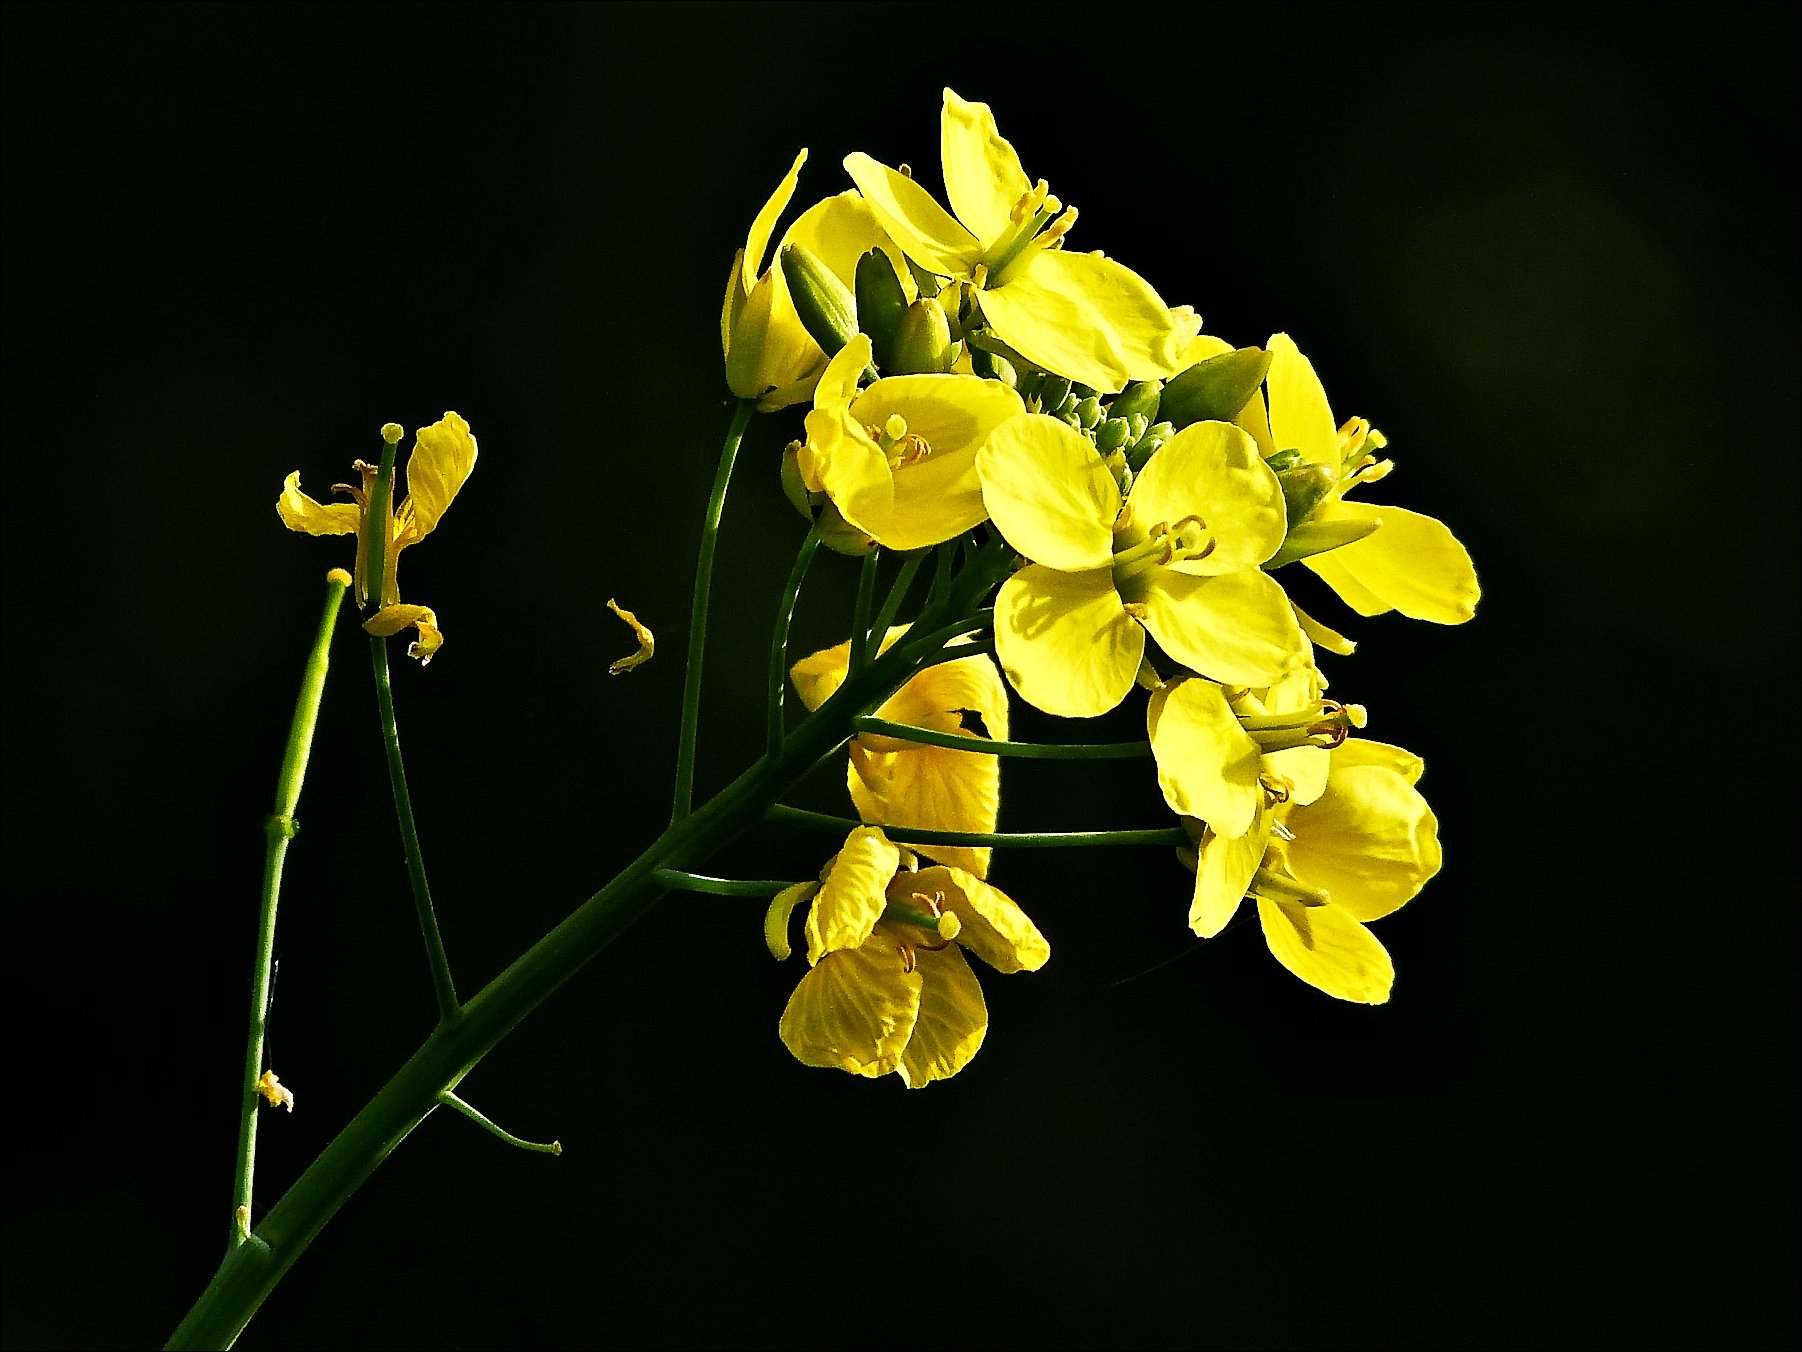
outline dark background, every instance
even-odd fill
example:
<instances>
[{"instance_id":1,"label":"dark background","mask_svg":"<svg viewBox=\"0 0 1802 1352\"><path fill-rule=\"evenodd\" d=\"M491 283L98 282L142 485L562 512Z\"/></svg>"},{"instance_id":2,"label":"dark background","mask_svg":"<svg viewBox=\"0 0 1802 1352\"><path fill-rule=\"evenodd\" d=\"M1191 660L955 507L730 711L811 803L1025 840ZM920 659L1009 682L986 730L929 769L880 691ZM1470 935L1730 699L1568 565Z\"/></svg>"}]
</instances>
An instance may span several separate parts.
<instances>
[{"instance_id":1,"label":"dark background","mask_svg":"<svg viewBox=\"0 0 1802 1352\"><path fill-rule=\"evenodd\" d=\"M1339 414L1365 413L1389 433L1400 471L1373 496L1440 515L1471 547L1487 593L1469 627L1349 619L1362 651L1329 667L1336 693L1370 705L1373 733L1423 753L1448 864L1417 902L1377 927L1401 973L1389 1007L1341 1007L1289 978L1245 924L1205 947L1185 930L1188 879L1164 851L1006 856L994 871L1053 941L1044 973L988 980L990 1040L964 1075L922 1093L797 1066L774 1033L800 966L768 960L754 902L674 896L566 988L465 1082L464 1094L519 1133L564 1141L562 1160L513 1153L452 1115L431 1117L335 1220L251 1324L245 1347L701 1345L1766 1346L1795 1341L1797 348L1792 43L1764 7L1092 7L1074 20L1031 6L59 7L4 8L4 107L6 1194L4 1340L9 1347L139 1346L162 1340L211 1273L226 1228L246 981L269 796L324 572L348 547L284 532L271 507L288 470L321 496L391 419L412 429L455 407L481 438L481 465L439 534L404 560L406 595L435 605L450 637L437 664L397 672L400 719L444 931L465 990L489 978L654 837L666 813L693 542L726 416L716 317L730 255L799 144L813 147L798 202L841 190L850 149L936 175L939 86L990 101L1027 167L1083 213L1073 244L1107 250L1240 344L1286 328L1315 360ZM282 907L271 1054L300 1111L263 1118L259 1200L271 1201L429 1028L430 995L388 807L363 644L343 625ZM755 752L767 621L799 527L772 469L795 416L753 430L722 538L700 781L716 788ZM1009 764L1006 828L1160 823L1148 773ZM722 870L806 877L830 839L774 830L719 859ZM832 558L802 605L799 650L842 637L854 569ZM604 667L631 647L609 595L659 630L659 660L618 681ZM843 811L830 774L794 800ZM1101 731L1130 737L1136 705Z\"/></svg>"}]
</instances>

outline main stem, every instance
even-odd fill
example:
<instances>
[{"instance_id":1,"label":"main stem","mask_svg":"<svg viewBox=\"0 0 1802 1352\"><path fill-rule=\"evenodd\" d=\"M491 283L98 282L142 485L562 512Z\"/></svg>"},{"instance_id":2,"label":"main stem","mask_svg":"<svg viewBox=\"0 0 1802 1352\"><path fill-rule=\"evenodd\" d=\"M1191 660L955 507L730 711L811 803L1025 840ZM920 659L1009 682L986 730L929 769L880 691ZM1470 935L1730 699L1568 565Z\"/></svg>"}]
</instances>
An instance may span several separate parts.
<instances>
[{"instance_id":1,"label":"main stem","mask_svg":"<svg viewBox=\"0 0 1802 1352\"><path fill-rule=\"evenodd\" d=\"M672 823L681 821L692 809L699 706L713 565L720 522L737 452L756 405L750 400L740 400L728 428L707 507L698 554L689 634L676 768Z\"/></svg>"},{"instance_id":2,"label":"main stem","mask_svg":"<svg viewBox=\"0 0 1802 1352\"><path fill-rule=\"evenodd\" d=\"M378 699L380 720L393 799L404 850L409 883L425 948L440 1019L448 1021L458 1013L459 1004L429 889L399 741L387 651L387 638L370 636L370 648Z\"/></svg>"},{"instance_id":3,"label":"main stem","mask_svg":"<svg viewBox=\"0 0 1802 1352\"><path fill-rule=\"evenodd\" d=\"M230 1247L235 1248L249 1239L255 1160L259 1097L273 966L274 935L282 874L288 844L298 829L295 817L329 665L329 648L343 596L352 579L339 569L327 576L327 597L304 671L278 779L274 809L266 824L267 841L241 1096L241 1111L234 1186Z\"/></svg>"},{"instance_id":4,"label":"main stem","mask_svg":"<svg viewBox=\"0 0 1802 1352\"><path fill-rule=\"evenodd\" d=\"M945 619L970 604L963 588L952 587L946 600L920 617L912 634L855 675L786 738L781 752L761 758L709 802L672 824L657 841L424 1040L418 1049L267 1213L250 1241L232 1250L167 1345L173 1349L230 1346L274 1286L336 1211L466 1074L531 1012L652 905L669 888L659 869L689 871L743 831L758 824L769 807L810 769L849 740L855 716L881 703L955 634L969 627L968 616L948 626Z\"/></svg>"}]
</instances>

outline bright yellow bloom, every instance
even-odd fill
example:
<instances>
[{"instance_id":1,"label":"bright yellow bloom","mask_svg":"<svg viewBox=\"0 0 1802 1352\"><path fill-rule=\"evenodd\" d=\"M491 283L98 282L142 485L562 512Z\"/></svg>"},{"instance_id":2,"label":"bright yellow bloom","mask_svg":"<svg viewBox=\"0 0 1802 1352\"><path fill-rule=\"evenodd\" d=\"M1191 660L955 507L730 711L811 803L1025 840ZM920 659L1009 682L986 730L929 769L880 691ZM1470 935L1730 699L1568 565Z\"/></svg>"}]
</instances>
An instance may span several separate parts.
<instances>
[{"instance_id":1,"label":"bright yellow bloom","mask_svg":"<svg viewBox=\"0 0 1802 1352\"><path fill-rule=\"evenodd\" d=\"M1378 529L1360 540L1302 560L1361 615L1371 616L1397 610L1408 617L1446 624L1462 623L1473 617L1480 590L1469 553L1442 523L1431 517L1392 506L1345 500L1346 491L1383 478L1394 464L1371 453L1387 445L1383 436L1360 417L1336 425L1322 385L1313 368L1287 334L1278 333L1268 341L1272 362L1267 378L1268 428L1253 429L1266 453L1298 449L1306 462L1325 466L1336 475L1332 489L1308 519L1317 522L1381 522Z\"/></svg>"},{"instance_id":2,"label":"bright yellow bloom","mask_svg":"<svg viewBox=\"0 0 1802 1352\"><path fill-rule=\"evenodd\" d=\"M828 865L817 888L793 889L772 908L786 926L787 907L812 894L806 925L810 968L789 999L778 1028L785 1046L804 1064L844 1070L872 1078L895 1072L912 1089L954 1075L976 1054L986 1034L988 1018L981 987L962 953L967 949L1002 973L1039 969L1049 957L1049 945L1024 912L1005 894L962 869L947 866L907 869L903 852L872 826L853 829L841 851Z\"/></svg>"},{"instance_id":3,"label":"bright yellow bloom","mask_svg":"<svg viewBox=\"0 0 1802 1352\"><path fill-rule=\"evenodd\" d=\"M1389 955L1365 926L1406 904L1438 871L1442 862L1435 817L1415 786L1423 766L1419 758L1400 748L1355 738L1332 750L1325 788L1312 803L1284 802L1260 807L1252 828L1236 839L1204 831L1197 854L1195 891L1190 914L1191 928L1204 938L1220 933L1247 895L1255 897L1267 945L1280 963L1303 981L1339 999L1374 1004L1388 1000L1394 974Z\"/></svg>"},{"instance_id":4,"label":"bright yellow bloom","mask_svg":"<svg viewBox=\"0 0 1802 1352\"><path fill-rule=\"evenodd\" d=\"M985 833L996 830L1000 788L998 757L862 732L851 740L847 775L849 791L864 821L936 830ZM879 718L942 732L1007 740L1009 729L1006 692L994 663L986 654L937 664L916 674L876 711ZM812 711L832 696L847 677L849 641L803 658L791 667L791 676L804 705ZM986 878L991 852L987 846L919 845L915 852ZM881 644L884 650L906 632L905 626L892 629ZM976 715L977 729L966 725L966 714Z\"/></svg>"},{"instance_id":5,"label":"bright yellow bloom","mask_svg":"<svg viewBox=\"0 0 1802 1352\"><path fill-rule=\"evenodd\" d=\"M995 604L995 641L1002 668L1023 699L1048 712L1077 718L1104 714L1123 700L1141 667L1146 629L1178 663L1215 680L1252 687L1269 686L1307 659L1305 642L1282 588L1260 569L1285 538L1285 510L1280 484L1243 430L1220 422L1193 423L1159 447L1123 496L1110 469L1089 440L1054 417L1026 413L997 429L978 453L977 466L989 515L1011 545L1033 562L1003 583Z\"/></svg>"},{"instance_id":6,"label":"bright yellow bloom","mask_svg":"<svg viewBox=\"0 0 1802 1352\"><path fill-rule=\"evenodd\" d=\"M369 632L387 636L413 626L421 635L409 654L428 662L443 641L434 616L427 607L401 605L397 581L397 565L401 552L431 534L473 470L478 446L464 418L448 411L438 423L417 430L415 445L404 470L408 495L401 499L398 471L389 494L385 534L386 544L381 598L366 596L367 515L379 468L358 460L352 466L361 474L361 485L334 485L352 502L321 504L301 491L298 471L288 475L277 503L278 516L289 529L318 536L354 534L357 544L355 583L360 606L376 599L382 608L364 624ZM383 431L392 444L400 439L401 429L391 425Z\"/></svg>"},{"instance_id":7,"label":"bright yellow bloom","mask_svg":"<svg viewBox=\"0 0 1802 1352\"><path fill-rule=\"evenodd\" d=\"M888 252L911 298L912 282L903 258L858 194L851 190L813 205L793 223L764 267L765 254L778 219L791 201L807 152L803 149L780 184L753 220L744 248L738 251L728 281L721 316L721 334L728 386L740 398L756 399L765 413L809 399L827 363L827 356L802 325L779 262L782 248L793 243L808 249L849 288L853 284L857 259L874 247Z\"/></svg>"},{"instance_id":8,"label":"bright yellow bloom","mask_svg":"<svg viewBox=\"0 0 1802 1352\"><path fill-rule=\"evenodd\" d=\"M1142 277L1098 253L1070 253L1060 247L1077 214L1049 195L1045 181L1030 182L1012 145L1000 136L988 105L967 102L946 88L941 125L941 149L946 190L955 218L914 180L859 152L843 162L877 219L906 254L927 271L972 285L989 328L1007 345L1034 364L1102 391L1119 391L1131 380L1161 378L1177 371L1182 348L1198 324L1191 311L1172 312Z\"/></svg>"},{"instance_id":9,"label":"bright yellow bloom","mask_svg":"<svg viewBox=\"0 0 1802 1352\"><path fill-rule=\"evenodd\" d=\"M887 549L906 551L943 543L987 519L976 469L976 451L997 426L1025 410L1020 396L1003 382L962 374L916 374L880 379L858 394L857 381L871 359L871 340L860 333L831 361L817 386L798 465L803 482L811 492L824 492L849 524Z\"/></svg>"}]
</instances>

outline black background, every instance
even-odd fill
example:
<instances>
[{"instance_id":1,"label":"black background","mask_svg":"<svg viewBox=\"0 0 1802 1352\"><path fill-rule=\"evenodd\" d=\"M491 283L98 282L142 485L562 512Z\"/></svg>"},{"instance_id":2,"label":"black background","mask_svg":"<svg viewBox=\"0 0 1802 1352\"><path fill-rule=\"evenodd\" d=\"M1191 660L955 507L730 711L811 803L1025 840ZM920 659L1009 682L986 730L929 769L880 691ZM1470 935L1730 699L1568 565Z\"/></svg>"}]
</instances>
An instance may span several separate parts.
<instances>
[{"instance_id":1,"label":"black background","mask_svg":"<svg viewBox=\"0 0 1802 1352\"><path fill-rule=\"evenodd\" d=\"M666 810L693 542L727 408L716 339L720 287L751 216L804 143L803 203L848 186L837 161L855 148L936 179L939 86L990 102L1029 170L1082 210L1074 245L1107 250L1239 344L1285 328L1317 362L1339 415L1367 414L1389 433L1400 471L1373 496L1442 516L1471 548L1487 592L1469 627L1349 619L1362 651L1329 667L1336 693L1371 706L1372 733L1422 752L1448 864L1418 901L1377 928L1400 969L1391 1006L1341 1007L1288 978L1245 925L1204 947L1184 927L1188 879L1165 852L1011 855L994 872L1052 939L1044 973L988 980L990 1040L963 1076L920 1093L797 1066L774 1032L798 970L763 953L757 903L675 896L559 994L465 1082L463 1093L519 1133L565 1142L560 1161L512 1152L450 1115L431 1117L334 1221L246 1332L244 1347L701 1345L1762 1346L1795 1340L1797 347L1792 46L1766 8L781 6L5 8L4 76L6 1345L76 1347L160 1342L210 1275L225 1229L261 829L323 574L347 549L283 531L271 507L288 470L321 495L392 419L412 429L455 407L481 439L481 465L438 535L405 558L405 592L438 608L449 642L433 667L398 672L400 718L444 930L464 989L488 979L655 836ZM282 909L271 1054L300 1111L263 1120L259 1198L271 1201L428 1029L430 996L389 811L362 643L342 627ZM724 530L700 772L704 791L754 755L768 614L799 531L772 471L795 416L753 430ZM1161 823L1144 770L1009 765L1005 828ZM774 830L719 859L722 871L808 876L830 839ZM802 605L801 649L842 637L854 569L833 558ZM659 660L617 681L604 668L630 647L609 595L658 628ZM795 800L842 811L831 775ZM1134 705L1100 731L1132 736Z\"/></svg>"}]
</instances>

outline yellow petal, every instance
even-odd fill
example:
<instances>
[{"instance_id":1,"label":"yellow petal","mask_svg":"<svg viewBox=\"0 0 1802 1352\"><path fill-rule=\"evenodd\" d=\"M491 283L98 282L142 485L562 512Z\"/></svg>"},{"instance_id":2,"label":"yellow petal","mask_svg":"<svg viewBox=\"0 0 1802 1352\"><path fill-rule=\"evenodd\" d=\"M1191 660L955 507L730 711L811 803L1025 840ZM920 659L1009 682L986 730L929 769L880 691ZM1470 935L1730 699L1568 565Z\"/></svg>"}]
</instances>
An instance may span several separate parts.
<instances>
[{"instance_id":1,"label":"yellow petal","mask_svg":"<svg viewBox=\"0 0 1802 1352\"><path fill-rule=\"evenodd\" d=\"M1340 501L1324 505L1314 519L1381 520L1375 533L1330 552L1309 557L1302 562L1324 579L1353 609L1366 616L1394 609L1409 617L1444 624L1464 623L1472 618L1481 592L1469 554L1448 528L1434 518L1395 507L1359 502Z\"/></svg>"},{"instance_id":2,"label":"yellow petal","mask_svg":"<svg viewBox=\"0 0 1802 1352\"><path fill-rule=\"evenodd\" d=\"M387 604L366 620L363 626L366 632L379 637L390 637L409 627L417 628L418 639L409 645L408 656L419 660L423 666L429 663L443 645L443 636L438 628L434 612L428 607L405 604Z\"/></svg>"},{"instance_id":3,"label":"yellow petal","mask_svg":"<svg viewBox=\"0 0 1802 1352\"><path fill-rule=\"evenodd\" d=\"M763 269L764 257L776 223L795 193L799 173L807 158L808 152L804 147L798 153L789 170L754 218L748 233L742 261L742 284L746 295L752 291Z\"/></svg>"},{"instance_id":4,"label":"yellow petal","mask_svg":"<svg viewBox=\"0 0 1802 1352\"><path fill-rule=\"evenodd\" d=\"M1297 619L1304 633L1312 643L1338 655L1349 656L1356 650L1356 643L1316 620L1292 602Z\"/></svg>"},{"instance_id":5,"label":"yellow petal","mask_svg":"<svg viewBox=\"0 0 1802 1352\"><path fill-rule=\"evenodd\" d=\"M905 1085L915 1089L956 1074L978 1052L986 1033L988 1017L981 986L958 947L954 943L940 950L918 949L915 956L922 985L918 1015L901 1060L900 1073Z\"/></svg>"},{"instance_id":6,"label":"yellow petal","mask_svg":"<svg viewBox=\"0 0 1802 1352\"><path fill-rule=\"evenodd\" d=\"M1096 253L1073 253L1062 249L1038 251L1005 285L980 292L981 309L998 337L1032 363L1104 392L1120 392L1130 381L1165 378L1175 372L1189 336L1149 283L1123 265Z\"/></svg>"},{"instance_id":7,"label":"yellow petal","mask_svg":"<svg viewBox=\"0 0 1802 1352\"><path fill-rule=\"evenodd\" d=\"M806 924L809 964L817 964L826 953L857 948L869 939L886 905L885 891L899 864L899 850L874 827L857 827L848 836L844 846L831 865L810 910Z\"/></svg>"},{"instance_id":8,"label":"yellow petal","mask_svg":"<svg viewBox=\"0 0 1802 1352\"><path fill-rule=\"evenodd\" d=\"M1173 562L1169 567L1195 576L1210 576L1258 566L1278 551L1286 534L1286 511L1280 481L1260 456L1250 436L1234 425L1208 421L1186 427L1157 449L1133 482L1128 499L1134 521L1147 528L1159 522L1172 524L1192 515L1202 519L1215 546L1204 558Z\"/></svg>"},{"instance_id":9,"label":"yellow petal","mask_svg":"<svg viewBox=\"0 0 1802 1352\"><path fill-rule=\"evenodd\" d=\"M339 503L321 504L300 490L297 471L288 475L277 503L278 516L289 529L319 536L358 533L362 510L354 503Z\"/></svg>"},{"instance_id":10,"label":"yellow petal","mask_svg":"<svg viewBox=\"0 0 1802 1352\"><path fill-rule=\"evenodd\" d=\"M840 1069L872 1078L895 1071L915 1025L921 1004L922 975L904 962L898 942L884 934L861 948L830 952L800 980L778 1024L781 1039L795 1057L806 1065Z\"/></svg>"},{"instance_id":11,"label":"yellow petal","mask_svg":"<svg viewBox=\"0 0 1802 1352\"><path fill-rule=\"evenodd\" d=\"M813 897L820 885L812 880L790 885L775 895L766 909L764 921L764 934L767 947L776 960L783 961L790 957L789 925L792 912L797 905Z\"/></svg>"},{"instance_id":12,"label":"yellow petal","mask_svg":"<svg viewBox=\"0 0 1802 1352\"><path fill-rule=\"evenodd\" d=\"M1260 687L1271 685L1308 657L1305 642L1281 586L1255 568L1210 578L1191 577L1162 567L1151 572L1141 585L1145 625L1167 654L1197 673L1226 684Z\"/></svg>"},{"instance_id":13,"label":"yellow petal","mask_svg":"<svg viewBox=\"0 0 1802 1352\"><path fill-rule=\"evenodd\" d=\"M1042 710L1065 717L1094 717L1115 708L1132 688L1143 655L1144 631L1127 613L1108 568L1068 573L1034 564L1013 575L1002 586L996 598L994 629L997 655L1008 680L1022 697Z\"/></svg>"},{"instance_id":14,"label":"yellow petal","mask_svg":"<svg viewBox=\"0 0 1802 1352\"><path fill-rule=\"evenodd\" d=\"M1205 833L1198 850L1195 887L1189 917L1189 926L1200 937L1211 938L1219 934L1236 913L1265 854L1271 831L1271 817L1260 801L1252 826L1244 835L1236 838L1223 837L1210 830Z\"/></svg>"},{"instance_id":15,"label":"yellow petal","mask_svg":"<svg viewBox=\"0 0 1802 1352\"><path fill-rule=\"evenodd\" d=\"M433 530L470 475L477 457L477 444L466 421L456 413L447 411L439 422L417 431L415 445L407 463L406 481L413 522L412 539L422 538Z\"/></svg>"},{"instance_id":16,"label":"yellow petal","mask_svg":"<svg viewBox=\"0 0 1802 1352\"><path fill-rule=\"evenodd\" d=\"M1218 684L1196 679L1166 683L1154 691L1148 704L1147 721L1161 789L1173 812L1204 821L1220 836L1239 837L1251 828L1264 792L1259 783L1261 760L1258 744L1247 735Z\"/></svg>"},{"instance_id":17,"label":"yellow petal","mask_svg":"<svg viewBox=\"0 0 1802 1352\"><path fill-rule=\"evenodd\" d=\"M1011 229L1010 211L1032 187L1011 144L1000 136L989 105L965 101L947 87L943 92L941 127L941 155L948 200L956 216L986 248Z\"/></svg>"},{"instance_id":18,"label":"yellow petal","mask_svg":"<svg viewBox=\"0 0 1802 1352\"><path fill-rule=\"evenodd\" d=\"M867 535L875 536L892 514L895 480L884 453L847 409L818 407L806 415L808 465L818 483L847 522ZM831 366L821 385L831 378Z\"/></svg>"},{"instance_id":19,"label":"yellow petal","mask_svg":"<svg viewBox=\"0 0 1802 1352\"><path fill-rule=\"evenodd\" d=\"M737 325L749 293L744 284L744 252L742 248L737 250L730 270L722 305L720 327L723 356L729 361Z\"/></svg>"},{"instance_id":20,"label":"yellow petal","mask_svg":"<svg viewBox=\"0 0 1802 1352\"><path fill-rule=\"evenodd\" d=\"M1393 965L1384 947L1360 924L1334 905L1311 907L1260 899L1257 907L1269 950L1286 969L1308 984L1340 1000L1380 1005L1388 1001L1393 981Z\"/></svg>"},{"instance_id":21,"label":"yellow petal","mask_svg":"<svg viewBox=\"0 0 1802 1352\"><path fill-rule=\"evenodd\" d=\"M1038 970L1050 959L1049 943L1021 908L1002 891L966 871L952 866L934 866L900 878L891 887L891 896L900 888L932 894L943 893L943 909L956 914L961 924L956 941L1001 973Z\"/></svg>"},{"instance_id":22,"label":"yellow petal","mask_svg":"<svg viewBox=\"0 0 1802 1352\"><path fill-rule=\"evenodd\" d=\"M816 652L792 664L789 675L804 706L811 712L825 703L843 683L848 672L849 654L849 641L833 647Z\"/></svg>"},{"instance_id":23,"label":"yellow petal","mask_svg":"<svg viewBox=\"0 0 1802 1352\"><path fill-rule=\"evenodd\" d=\"M1101 568L1112 563L1113 527L1121 502L1118 487L1091 441L1058 419L1044 414L1022 414L996 427L977 454L977 467L988 514L1011 545L1030 560L1065 572Z\"/></svg>"},{"instance_id":24,"label":"yellow petal","mask_svg":"<svg viewBox=\"0 0 1802 1352\"><path fill-rule=\"evenodd\" d=\"M980 715L988 736L995 740L1008 740L1009 726L1006 691L993 660L984 653L967 658L939 663L915 675L877 711L883 719L949 732L966 733L959 711L970 710Z\"/></svg>"},{"instance_id":25,"label":"yellow petal","mask_svg":"<svg viewBox=\"0 0 1802 1352\"><path fill-rule=\"evenodd\" d=\"M857 398L854 411L861 424L881 427L891 415L899 413L908 422L908 431L925 439L932 447L932 458L947 452L974 448L987 439L995 429L1025 410L1019 394L1003 383L974 376L951 374L922 374L883 378L874 383Z\"/></svg>"},{"instance_id":26,"label":"yellow petal","mask_svg":"<svg viewBox=\"0 0 1802 1352\"><path fill-rule=\"evenodd\" d=\"M860 333L856 335L829 361L820 377L813 396L815 409L835 412L847 409L856 397L863 370L872 361L872 343L868 336Z\"/></svg>"},{"instance_id":27,"label":"yellow petal","mask_svg":"<svg viewBox=\"0 0 1802 1352\"><path fill-rule=\"evenodd\" d=\"M1343 769L1363 765L1380 766L1400 774L1410 785L1417 784L1424 770L1424 761L1416 754L1400 747L1362 737L1354 737L1329 753L1334 769Z\"/></svg>"},{"instance_id":28,"label":"yellow petal","mask_svg":"<svg viewBox=\"0 0 1802 1352\"><path fill-rule=\"evenodd\" d=\"M1340 439L1325 392L1312 366L1286 333L1273 334L1266 346L1273 359L1265 381L1269 396L1270 433L1276 450L1298 449L1307 461L1337 469L1341 463Z\"/></svg>"},{"instance_id":29,"label":"yellow petal","mask_svg":"<svg viewBox=\"0 0 1802 1352\"><path fill-rule=\"evenodd\" d=\"M843 165L879 222L900 248L926 270L942 276L969 279L983 252L980 242L914 181L858 151L846 157Z\"/></svg>"},{"instance_id":30,"label":"yellow petal","mask_svg":"<svg viewBox=\"0 0 1802 1352\"><path fill-rule=\"evenodd\" d=\"M997 827L1000 775L996 756L921 745L902 751L873 750L859 737L851 742L847 774L849 791L861 817L867 822L959 832L993 832ZM909 847L926 857L964 868L979 877L987 875L991 850L987 847L920 844Z\"/></svg>"},{"instance_id":31,"label":"yellow petal","mask_svg":"<svg viewBox=\"0 0 1802 1352\"><path fill-rule=\"evenodd\" d=\"M1290 812L1287 822L1295 837L1283 845L1285 863L1300 881L1329 895L1333 908L1363 923L1382 918L1412 899L1438 871L1442 861L1436 818L1420 793L1400 774L1382 765L1339 765L1337 753L1325 792L1313 803Z\"/></svg>"},{"instance_id":32,"label":"yellow petal","mask_svg":"<svg viewBox=\"0 0 1802 1352\"><path fill-rule=\"evenodd\" d=\"M783 237L783 245L795 244L807 249L849 288L853 286L858 259L873 248L883 250L895 268L906 300L917 296L917 288L902 251L889 236L861 196L854 190L848 190L815 204L800 215Z\"/></svg>"}]
</instances>

